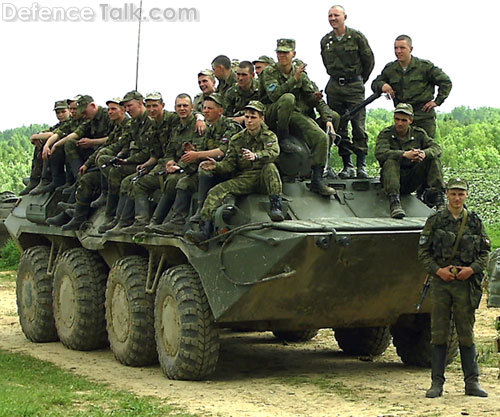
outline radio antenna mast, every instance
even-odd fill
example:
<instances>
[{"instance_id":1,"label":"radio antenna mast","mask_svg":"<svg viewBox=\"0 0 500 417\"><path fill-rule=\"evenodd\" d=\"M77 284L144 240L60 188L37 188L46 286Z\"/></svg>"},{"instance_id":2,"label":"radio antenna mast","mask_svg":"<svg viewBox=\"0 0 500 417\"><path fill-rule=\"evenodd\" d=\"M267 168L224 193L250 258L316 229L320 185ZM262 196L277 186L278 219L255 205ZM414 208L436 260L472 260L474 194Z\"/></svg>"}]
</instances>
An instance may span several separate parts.
<instances>
[{"instance_id":1,"label":"radio antenna mast","mask_svg":"<svg viewBox=\"0 0 500 417\"><path fill-rule=\"evenodd\" d=\"M136 72L135 89L137 92L138 88L138 79L139 63L140 43L141 26L142 18L142 0L140 0L140 9L139 14L138 33L137 48L136 65Z\"/></svg>"}]
</instances>

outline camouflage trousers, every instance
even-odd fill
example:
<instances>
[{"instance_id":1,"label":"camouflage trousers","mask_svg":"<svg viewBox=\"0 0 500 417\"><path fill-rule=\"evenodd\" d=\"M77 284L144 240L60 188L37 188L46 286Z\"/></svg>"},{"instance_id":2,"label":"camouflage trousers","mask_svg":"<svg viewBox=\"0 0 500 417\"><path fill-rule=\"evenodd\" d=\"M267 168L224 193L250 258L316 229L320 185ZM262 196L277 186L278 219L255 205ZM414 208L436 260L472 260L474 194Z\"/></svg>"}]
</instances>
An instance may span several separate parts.
<instances>
[{"instance_id":1,"label":"camouflage trousers","mask_svg":"<svg viewBox=\"0 0 500 417\"><path fill-rule=\"evenodd\" d=\"M101 173L98 169L97 171L87 172L84 174L79 176L77 183L76 200L79 204L84 205L89 205L92 200L92 196L100 189L101 183Z\"/></svg>"},{"instance_id":2,"label":"camouflage trousers","mask_svg":"<svg viewBox=\"0 0 500 417\"><path fill-rule=\"evenodd\" d=\"M36 179L40 179L42 174L43 159L42 158L42 148L35 146L34 147L34 148L31 166L30 178Z\"/></svg>"},{"instance_id":3,"label":"camouflage trousers","mask_svg":"<svg viewBox=\"0 0 500 417\"><path fill-rule=\"evenodd\" d=\"M172 198L175 198L176 189L181 189L189 191L192 193L196 192L198 184L198 178L197 174L193 175L185 173L176 174L178 173L158 175L158 172L164 170L164 165L162 164L156 166L146 175L137 180L132 186L130 196L134 198L138 196L148 196L153 194L156 190L161 189L162 193L166 194Z\"/></svg>"},{"instance_id":4,"label":"camouflage trousers","mask_svg":"<svg viewBox=\"0 0 500 417\"><path fill-rule=\"evenodd\" d=\"M263 166L261 170L249 170L243 172L236 177L215 185L209 192L202 209L202 218L206 220L213 219L213 215L215 211L222 203L224 199L229 193L237 196L255 193L259 193L271 195L279 195L282 191L282 182L277 168L274 163L269 163Z\"/></svg>"},{"instance_id":5,"label":"camouflage trousers","mask_svg":"<svg viewBox=\"0 0 500 417\"><path fill-rule=\"evenodd\" d=\"M82 165L88 158L98 147L85 148L81 148L77 146L78 141L73 139L69 139L64 144L64 150L66 157L66 162L74 160L80 160Z\"/></svg>"},{"instance_id":6,"label":"camouflage trousers","mask_svg":"<svg viewBox=\"0 0 500 417\"><path fill-rule=\"evenodd\" d=\"M431 117L419 118L417 114L416 113L414 120L412 124L414 126L419 127L425 130L429 137L434 138L435 138L436 128L436 119L435 117Z\"/></svg>"},{"instance_id":7,"label":"camouflage trousers","mask_svg":"<svg viewBox=\"0 0 500 417\"><path fill-rule=\"evenodd\" d=\"M448 283L443 281L437 277L431 277L430 298L432 306L431 317L431 344L436 345L444 345L448 343L449 334L453 320L457 331L459 344L463 346L471 346L474 342L474 336L473 329L475 322L475 310L471 303L470 290L470 286L468 281L455 280Z\"/></svg>"},{"instance_id":8,"label":"camouflage trousers","mask_svg":"<svg viewBox=\"0 0 500 417\"><path fill-rule=\"evenodd\" d=\"M330 108L335 111L340 115L342 115L365 99L365 89L362 81L359 81L343 85L339 85L337 81L330 79L325 89L327 96L327 102ZM361 109L350 121L352 129L352 144L353 150L356 155L366 155L368 152L368 137L365 126L366 113L365 109ZM348 129L348 121L346 120L339 125L337 132L340 136L349 140ZM351 151L341 142L338 150L339 156L351 155Z\"/></svg>"},{"instance_id":9,"label":"camouflage trousers","mask_svg":"<svg viewBox=\"0 0 500 417\"><path fill-rule=\"evenodd\" d=\"M393 194L408 194L418 189L420 185L425 184L438 191L444 191L444 186L443 177L441 164L439 158L426 157L422 162L416 163L407 163L402 167L400 161L393 159L389 159L383 163L380 175L385 191L388 195Z\"/></svg>"}]
</instances>

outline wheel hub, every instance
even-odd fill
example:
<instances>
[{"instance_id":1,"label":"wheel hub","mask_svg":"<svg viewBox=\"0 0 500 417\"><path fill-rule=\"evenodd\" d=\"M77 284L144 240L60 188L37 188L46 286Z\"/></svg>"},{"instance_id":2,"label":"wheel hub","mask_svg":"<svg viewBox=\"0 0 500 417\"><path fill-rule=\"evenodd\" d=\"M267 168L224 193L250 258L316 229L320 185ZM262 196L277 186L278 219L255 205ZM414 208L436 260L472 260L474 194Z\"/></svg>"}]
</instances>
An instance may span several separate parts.
<instances>
[{"instance_id":1,"label":"wheel hub","mask_svg":"<svg viewBox=\"0 0 500 417\"><path fill-rule=\"evenodd\" d=\"M61 314L61 318L66 328L71 328L74 322L76 313L76 308L75 293L72 280L70 279L68 275L65 275L61 281L59 301L59 309Z\"/></svg>"},{"instance_id":2,"label":"wheel hub","mask_svg":"<svg viewBox=\"0 0 500 417\"><path fill-rule=\"evenodd\" d=\"M23 281L22 294L22 303L25 317L31 321L34 319L35 314L35 310L33 306L33 299L34 279L32 274L27 274Z\"/></svg>"},{"instance_id":3,"label":"wheel hub","mask_svg":"<svg viewBox=\"0 0 500 417\"><path fill-rule=\"evenodd\" d=\"M130 316L129 301L124 287L120 284L116 284L113 292L111 306L112 324L114 332L118 340L123 343L127 340L130 330Z\"/></svg>"},{"instance_id":4,"label":"wheel hub","mask_svg":"<svg viewBox=\"0 0 500 417\"><path fill-rule=\"evenodd\" d=\"M169 295L165 299L163 303L162 314L162 330L163 342L166 353L171 356L174 356L178 353L180 341L180 324L177 303L173 297Z\"/></svg>"}]
</instances>

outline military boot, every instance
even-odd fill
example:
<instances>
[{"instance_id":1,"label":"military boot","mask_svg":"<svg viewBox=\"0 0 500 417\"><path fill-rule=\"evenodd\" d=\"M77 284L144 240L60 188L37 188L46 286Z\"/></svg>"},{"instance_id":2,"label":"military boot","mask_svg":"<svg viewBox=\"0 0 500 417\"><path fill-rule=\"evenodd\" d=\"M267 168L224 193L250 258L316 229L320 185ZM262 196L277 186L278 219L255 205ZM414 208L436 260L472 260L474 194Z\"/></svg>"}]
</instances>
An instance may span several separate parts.
<instances>
[{"instance_id":1,"label":"military boot","mask_svg":"<svg viewBox=\"0 0 500 417\"><path fill-rule=\"evenodd\" d=\"M77 202L74 215L70 222L62 226L62 231L73 230L78 230L82 224L86 221L89 213L90 208L88 204L82 204Z\"/></svg>"},{"instance_id":2,"label":"military boot","mask_svg":"<svg viewBox=\"0 0 500 417\"><path fill-rule=\"evenodd\" d=\"M60 209L64 210L64 211L70 208L75 208L76 204L76 202L73 203L69 202L65 202L61 201L57 203L57 207Z\"/></svg>"},{"instance_id":3,"label":"military boot","mask_svg":"<svg viewBox=\"0 0 500 417\"><path fill-rule=\"evenodd\" d=\"M469 396L488 397L488 393L484 390L483 390L478 381L479 371L477 361L477 356L474 343L473 345L469 347L460 345L460 352L462 368L464 376L465 388L465 394Z\"/></svg>"},{"instance_id":4,"label":"military boot","mask_svg":"<svg viewBox=\"0 0 500 417\"><path fill-rule=\"evenodd\" d=\"M189 230L185 233L184 237L189 241L197 244L207 240L212 236L213 230L213 222L210 220L206 220L202 219L200 222L198 231L193 230Z\"/></svg>"},{"instance_id":5,"label":"military boot","mask_svg":"<svg viewBox=\"0 0 500 417\"><path fill-rule=\"evenodd\" d=\"M330 196L335 194L335 190L324 183L322 178L323 170L323 166L312 166L312 175L310 187L311 191L323 196Z\"/></svg>"},{"instance_id":6,"label":"military boot","mask_svg":"<svg viewBox=\"0 0 500 417\"><path fill-rule=\"evenodd\" d=\"M29 181L25 188L24 189L20 191L18 195L21 196L27 195L31 191L39 184L40 180L40 178L36 178L30 177Z\"/></svg>"},{"instance_id":7,"label":"military boot","mask_svg":"<svg viewBox=\"0 0 500 417\"><path fill-rule=\"evenodd\" d=\"M348 155L342 155L343 164L343 168L338 174L338 176L342 179L349 179L354 178L356 174L353 164L351 160L351 156L350 154Z\"/></svg>"},{"instance_id":8,"label":"military boot","mask_svg":"<svg viewBox=\"0 0 500 417\"><path fill-rule=\"evenodd\" d=\"M62 211L62 212L55 216L48 218L47 218L45 222L49 225L60 226L64 225L70 221L71 217L64 211Z\"/></svg>"},{"instance_id":9,"label":"military boot","mask_svg":"<svg viewBox=\"0 0 500 417\"><path fill-rule=\"evenodd\" d=\"M150 228L157 225L161 224L169 212L174 202L174 199L166 194L163 194L160 199L156 207L149 223L146 227L146 231L151 231Z\"/></svg>"},{"instance_id":10,"label":"military boot","mask_svg":"<svg viewBox=\"0 0 500 417\"><path fill-rule=\"evenodd\" d=\"M366 155L364 154L357 154L357 173L356 177L359 179L366 179L369 177L367 172L366 169Z\"/></svg>"},{"instance_id":11,"label":"military boot","mask_svg":"<svg viewBox=\"0 0 500 417\"><path fill-rule=\"evenodd\" d=\"M209 191L216 183L215 178L211 175L201 174L199 175L198 188L197 209L194 215L190 217L189 222L194 223L199 223L201 219L201 212L205 201Z\"/></svg>"},{"instance_id":12,"label":"military boot","mask_svg":"<svg viewBox=\"0 0 500 417\"><path fill-rule=\"evenodd\" d=\"M390 204L390 209L391 217L396 219L400 219L406 216L406 214L401 205L400 197L399 194L391 194L388 196Z\"/></svg>"},{"instance_id":13,"label":"military boot","mask_svg":"<svg viewBox=\"0 0 500 417\"><path fill-rule=\"evenodd\" d=\"M76 180L76 178L74 177L69 164L65 164L65 175L66 179L65 183L57 188L56 191L62 191L66 188L72 185Z\"/></svg>"},{"instance_id":14,"label":"military boot","mask_svg":"<svg viewBox=\"0 0 500 417\"><path fill-rule=\"evenodd\" d=\"M97 209L106 205L107 200L108 186L107 178L103 175L101 173L101 193L98 198L91 203L91 208L95 208Z\"/></svg>"},{"instance_id":15,"label":"military boot","mask_svg":"<svg viewBox=\"0 0 500 417\"><path fill-rule=\"evenodd\" d=\"M27 194L32 195L39 195L43 193L46 186L51 183L51 178L49 161L44 160L43 163L42 168L41 179L36 187L35 187Z\"/></svg>"},{"instance_id":16,"label":"military boot","mask_svg":"<svg viewBox=\"0 0 500 417\"><path fill-rule=\"evenodd\" d=\"M77 181L79 174L80 167L84 164L83 163L81 159L77 158L78 159L72 159L69 163L69 165L72 175L75 179L75 181L69 186L63 189L62 192L63 195L70 195L74 192L76 192L77 185Z\"/></svg>"},{"instance_id":17,"label":"military boot","mask_svg":"<svg viewBox=\"0 0 500 417\"><path fill-rule=\"evenodd\" d=\"M122 228L122 233L131 234L135 234L140 233L145 231L145 227L149 224L150 209L148 197L144 195L140 195L135 197L135 222L130 226Z\"/></svg>"},{"instance_id":18,"label":"military boot","mask_svg":"<svg viewBox=\"0 0 500 417\"><path fill-rule=\"evenodd\" d=\"M272 221L279 222L283 221L284 219L284 215L282 205L282 197L279 195L272 195L269 197L270 203L270 211L269 215Z\"/></svg>"},{"instance_id":19,"label":"military boot","mask_svg":"<svg viewBox=\"0 0 500 417\"><path fill-rule=\"evenodd\" d=\"M118 236L123 234L122 229L132 225L134 221L134 211L135 201L127 196L123 195L119 198L124 200L123 207L120 214L115 216L118 220L116 224L113 228L108 230L105 235L108 237Z\"/></svg>"},{"instance_id":20,"label":"military boot","mask_svg":"<svg viewBox=\"0 0 500 417\"><path fill-rule=\"evenodd\" d=\"M191 198L191 193L185 190L178 189L176 193L175 201L172 210L172 216L168 222L163 224L151 227L151 230L156 233L163 234L176 234L180 235L184 234L186 219L189 209L190 202Z\"/></svg>"},{"instance_id":21,"label":"military boot","mask_svg":"<svg viewBox=\"0 0 500 417\"><path fill-rule=\"evenodd\" d=\"M442 395L443 391L443 387L445 380L445 371L446 363L447 345L432 345L432 351L431 364L432 368L431 375L432 383L431 381L431 386L426 392L426 398L436 398Z\"/></svg>"},{"instance_id":22,"label":"military boot","mask_svg":"<svg viewBox=\"0 0 500 417\"><path fill-rule=\"evenodd\" d=\"M66 181L66 178L64 170L64 153L60 152L52 155L49 161L52 178L51 182L40 188L38 191L39 194L48 193L52 193Z\"/></svg>"},{"instance_id":23,"label":"military boot","mask_svg":"<svg viewBox=\"0 0 500 417\"><path fill-rule=\"evenodd\" d=\"M118 195L119 194L108 193L106 207L105 215L105 219L104 223L99 226L98 231L99 233L103 233L115 227L118 222L118 218L123 208L125 202L125 198Z\"/></svg>"}]
</instances>

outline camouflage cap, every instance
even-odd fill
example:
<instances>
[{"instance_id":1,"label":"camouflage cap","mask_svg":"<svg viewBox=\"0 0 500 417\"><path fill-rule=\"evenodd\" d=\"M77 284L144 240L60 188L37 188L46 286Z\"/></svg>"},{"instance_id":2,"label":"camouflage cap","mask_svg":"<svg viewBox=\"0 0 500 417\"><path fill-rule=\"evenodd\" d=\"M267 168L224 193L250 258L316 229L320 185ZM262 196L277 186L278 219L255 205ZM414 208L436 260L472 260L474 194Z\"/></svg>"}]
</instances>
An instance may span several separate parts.
<instances>
[{"instance_id":1,"label":"camouflage cap","mask_svg":"<svg viewBox=\"0 0 500 417\"><path fill-rule=\"evenodd\" d=\"M163 101L162 94L159 92L155 91L155 92L148 93L144 99L145 100L158 100Z\"/></svg>"},{"instance_id":2,"label":"camouflage cap","mask_svg":"<svg viewBox=\"0 0 500 417\"><path fill-rule=\"evenodd\" d=\"M254 66L257 62L259 62L266 63L272 65L276 62L270 57L265 55L262 55L257 59L253 61L252 62Z\"/></svg>"},{"instance_id":3,"label":"camouflage cap","mask_svg":"<svg viewBox=\"0 0 500 417\"><path fill-rule=\"evenodd\" d=\"M453 178L448 181L448 182L446 186L446 189L461 189L467 191L468 191L469 187L468 183L466 180L459 178Z\"/></svg>"},{"instance_id":4,"label":"camouflage cap","mask_svg":"<svg viewBox=\"0 0 500 417\"><path fill-rule=\"evenodd\" d=\"M67 100L68 105L72 102L77 102L78 100L82 95L79 94L75 96L76 97L70 98Z\"/></svg>"},{"instance_id":5,"label":"camouflage cap","mask_svg":"<svg viewBox=\"0 0 500 417\"><path fill-rule=\"evenodd\" d=\"M257 111L262 114L265 112L265 105L259 101L255 100L251 100L244 108L245 110L250 109L248 110L253 110Z\"/></svg>"},{"instance_id":6,"label":"camouflage cap","mask_svg":"<svg viewBox=\"0 0 500 417\"><path fill-rule=\"evenodd\" d=\"M68 100L59 100L61 101L56 101L54 105L54 110L63 109L68 109Z\"/></svg>"},{"instance_id":7,"label":"camouflage cap","mask_svg":"<svg viewBox=\"0 0 500 417\"><path fill-rule=\"evenodd\" d=\"M109 103L113 103L121 105L122 98L120 97L114 97L116 98L112 98L106 101L106 105L110 106L109 105Z\"/></svg>"},{"instance_id":8,"label":"camouflage cap","mask_svg":"<svg viewBox=\"0 0 500 417\"><path fill-rule=\"evenodd\" d=\"M83 95L78 98L77 103L77 114L80 115L84 112L87 106L94 101L93 97L89 95Z\"/></svg>"},{"instance_id":9,"label":"camouflage cap","mask_svg":"<svg viewBox=\"0 0 500 417\"><path fill-rule=\"evenodd\" d=\"M218 105L223 106L223 100L221 95L217 93L213 93L206 97L205 96L205 100L210 100L216 102Z\"/></svg>"},{"instance_id":10,"label":"camouflage cap","mask_svg":"<svg viewBox=\"0 0 500 417\"><path fill-rule=\"evenodd\" d=\"M288 52L295 51L295 40L293 39L286 39L282 38L277 40L277 43L276 52Z\"/></svg>"},{"instance_id":11,"label":"camouflage cap","mask_svg":"<svg viewBox=\"0 0 500 417\"><path fill-rule=\"evenodd\" d=\"M203 76L208 76L213 78L214 76L214 72L212 70L208 69L203 69L205 70L200 70L198 74L198 77Z\"/></svg>"},{"instance_id":12,"label":"camouflage cap","mask_svg":"<svg viewBox=\"0 0 500 417\"><path fill-rule=\"evenodd\" d=\"M134 100L143 101L144 99L143 95L137 91L136 90L132 90L125 94L125 95L121 101L121 103L124 103L128 101Z\"/></svg>"},{"instance_id":13,"label":"camouflage cap","mask_svg":"<svg viewBox=\"0 0 500 417\"><path fill-rule=\"evenodd\" d=\"M394 111L394 113L403 113L408 115L412 117L414 116L413 108L411 104L403 103L399 103L396 107Z\"/></svg>"}]
</instances>

